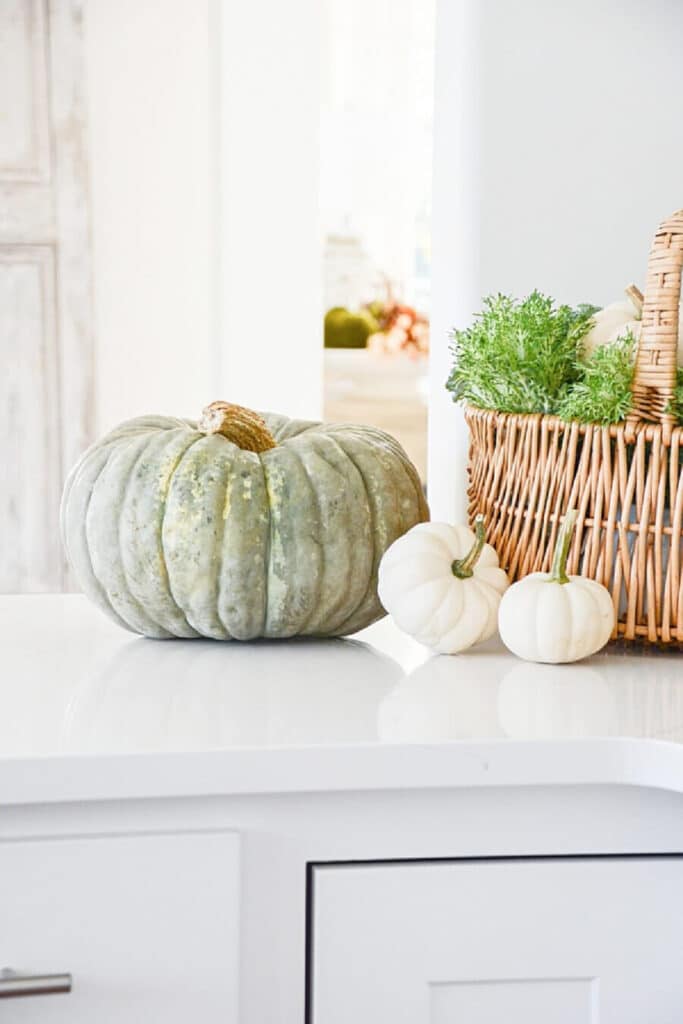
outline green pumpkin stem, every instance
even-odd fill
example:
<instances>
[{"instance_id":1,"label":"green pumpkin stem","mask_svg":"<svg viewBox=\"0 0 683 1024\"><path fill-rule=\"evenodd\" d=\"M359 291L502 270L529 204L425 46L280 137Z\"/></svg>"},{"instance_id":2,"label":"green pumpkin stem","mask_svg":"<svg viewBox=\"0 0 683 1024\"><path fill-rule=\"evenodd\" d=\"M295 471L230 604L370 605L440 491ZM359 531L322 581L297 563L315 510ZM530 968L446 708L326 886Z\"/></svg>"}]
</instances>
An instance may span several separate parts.
<instances>
[{"instance_id":1,"label":"green pumpkin stem","mask_svg":"<svg viewBox=\"0 0 683 1024\"><path fill-rule=\"evenodd\" d=\"M244 450L260 453L275 448L277 444L265 421L258 413L241 406L217 400L204 409L197 428L205 434L220 434Z\"/></svg>"},{"instance_id":2,"label":"green pumpkin stem","mask_svg":"<svg viewBox=\"0 0 683 1024\"><path fill-rule=\"evenodd\" d=\"M564 584L570 582L566 570L568 557L577 516L577 509L571 509L565 515L559 531L554 551L550 577L549 582Z\"/></svg>"},{"instance_id":3,"label":"green pumpkin stem","mask_svg":"<svg viewBox=\"0 0 683 1024\"><path fill-rule=\"evenodd\" d=\"M474 542L469 552L463 558L454 560L452 563L451 568L453 575L460 579L466 579L472 577L474 568L482 552L485 542L485 523L483 514L480 514L476 517L474 526L475 536Z\"/></svg>"}]
</instances>

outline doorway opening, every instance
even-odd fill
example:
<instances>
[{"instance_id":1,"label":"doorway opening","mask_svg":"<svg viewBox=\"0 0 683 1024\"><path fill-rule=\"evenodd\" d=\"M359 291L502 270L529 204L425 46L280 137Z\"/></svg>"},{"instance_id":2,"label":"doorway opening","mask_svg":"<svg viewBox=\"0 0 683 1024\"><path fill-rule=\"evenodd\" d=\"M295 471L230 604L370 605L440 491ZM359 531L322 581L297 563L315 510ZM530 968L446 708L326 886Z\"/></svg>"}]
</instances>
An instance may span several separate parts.
<instances>
[{"instance_id":1,"label":"doorway opening","mask_svg":"<svg viewBox=\"0 0 683 1024\"><path fill-rule=\"evenodd\" d=\"M430 231L435 3L431 0L327 0L323 30L325 55L321 109L321 217L323 233L324 373L324 415L327 420L364 422L383 428L400 440L426 484L427 442L427 376L429 337L431 246Z\"/></svg>"}]
</instances>

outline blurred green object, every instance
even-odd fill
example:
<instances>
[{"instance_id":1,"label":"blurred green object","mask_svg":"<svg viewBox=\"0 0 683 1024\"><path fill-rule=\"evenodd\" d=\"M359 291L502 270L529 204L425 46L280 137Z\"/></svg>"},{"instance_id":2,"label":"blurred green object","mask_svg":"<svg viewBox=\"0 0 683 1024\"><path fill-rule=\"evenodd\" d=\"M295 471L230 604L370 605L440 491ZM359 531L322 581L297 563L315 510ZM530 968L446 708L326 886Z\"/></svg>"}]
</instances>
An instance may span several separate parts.
<instances>
[{"instance_id":1,"label":"blurred green object","mask_svg":"<svg viewBox=\"0 0 683 1024\"><path fill-rule=\"evenodd\" d=\"M381 326L387 308L387 304L380 300L375 300L367 304L366 310Z\"/></svg>"},{"instance_id":2,"label":"blurred green object","mask_svg":"<svg viewBox=\"0 0 683 1024\"><path fill-rule=\"evenodd\" d=\"M379 330L379 324L369 312L364 311L353 313L343 307L333 307L326 313L324 323L324 344L326 348L340 348L361 349L366 347L368 337Z\"/></svg>"}]
</instances>

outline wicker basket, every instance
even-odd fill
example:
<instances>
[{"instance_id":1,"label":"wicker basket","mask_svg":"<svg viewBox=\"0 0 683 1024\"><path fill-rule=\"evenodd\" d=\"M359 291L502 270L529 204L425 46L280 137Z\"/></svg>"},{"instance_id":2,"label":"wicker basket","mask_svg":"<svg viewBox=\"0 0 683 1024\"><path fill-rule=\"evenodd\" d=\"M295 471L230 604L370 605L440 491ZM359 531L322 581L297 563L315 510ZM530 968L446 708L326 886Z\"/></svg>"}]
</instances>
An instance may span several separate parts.
<instances>
[{"instance_id":1,"label":"wicker basket","mask_svg":"<svg viewBox=\"0 0 683 1024\"><path fill-rule=\"evenodd\" d=\"M681 269L683 262L683 210L679 210L663 223L656 234L649 259L642 322L633 386L633 410L626 422L609 426L568 423L552 416L505 414L468 407L465 414L470 429L469 518L483 512L487 525L487 537L513 579L549 569L559 522L569 507L579 511L569 562L569 571L597 579L611 591L618 620L613 637L657 643L683 643L683 576L681 572L683 512L683 431L668 410L675 390Z\"/></svg>"}]
</instances>

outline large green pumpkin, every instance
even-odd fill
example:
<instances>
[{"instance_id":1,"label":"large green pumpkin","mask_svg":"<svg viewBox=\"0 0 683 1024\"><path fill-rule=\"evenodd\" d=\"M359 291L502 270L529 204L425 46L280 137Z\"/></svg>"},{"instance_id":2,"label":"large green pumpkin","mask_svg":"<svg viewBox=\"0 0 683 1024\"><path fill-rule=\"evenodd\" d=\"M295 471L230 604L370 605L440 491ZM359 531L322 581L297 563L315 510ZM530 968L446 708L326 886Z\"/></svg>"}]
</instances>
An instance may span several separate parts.
<instances>
[{"instance_id":1,"label":"large green pumpkin","mask_svg":"<svg viewBox=\"0 0 683 1024\"><path fill-rule=\"evenodd\" d=\"M218 639L351 634L385 614L377 596L377 569L382 554L396 538L429 515L417 473L397 441L373 427L290 420L280 415L261 415L224 403L213 403L198 422L155 416L132 419L112 431L83 455L68 477L62 501L62 537L73 569L85 593L122 626L151 637L209 637Z\"/></svg>"}]
</instances>

